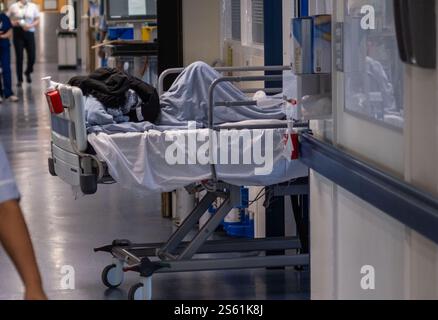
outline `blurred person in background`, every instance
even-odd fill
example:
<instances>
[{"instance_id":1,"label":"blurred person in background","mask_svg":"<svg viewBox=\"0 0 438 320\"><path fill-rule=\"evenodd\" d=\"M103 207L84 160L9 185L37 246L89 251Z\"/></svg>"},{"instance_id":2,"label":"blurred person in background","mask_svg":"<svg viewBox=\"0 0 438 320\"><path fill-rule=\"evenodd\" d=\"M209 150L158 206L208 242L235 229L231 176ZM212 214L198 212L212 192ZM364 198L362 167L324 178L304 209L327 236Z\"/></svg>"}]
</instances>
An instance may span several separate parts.
<instances>
[{"instance_id":1,"label":"blurred person in background","mask_svg":"<svg viewBox=\"0 0 438 320\"><path fill-rule=\"evenodd\" d=\"M2 86L2 96L7 100L12 102L16 102L19 100L14 94L12 90L12 80L11 67L10 44L10 39L12 36L12 26L11 22L9 18L5 13L1 12L0 15L0 63L2 70L3 81ZM2 99L0 96L0 103Z\"/></svg>"},{"instance_id":2,"label":"blurred person in background","mask_svg":"<svg viewBox=\"0 0 438 320\"><path fill-rule=\"evenodd\" d=\"M16 55L17 86L21 88L23 81L24 50L26 51L27 57L27 67L24 73L28 84L32 82L31 74L33 73L33 69L36 59L36 54L35 31L40 22L40 12L37 5L28 0L19 0L11 5L8 11L8 15L11 20L13 28L13 38Z\"/></svg>"}]
</instances>

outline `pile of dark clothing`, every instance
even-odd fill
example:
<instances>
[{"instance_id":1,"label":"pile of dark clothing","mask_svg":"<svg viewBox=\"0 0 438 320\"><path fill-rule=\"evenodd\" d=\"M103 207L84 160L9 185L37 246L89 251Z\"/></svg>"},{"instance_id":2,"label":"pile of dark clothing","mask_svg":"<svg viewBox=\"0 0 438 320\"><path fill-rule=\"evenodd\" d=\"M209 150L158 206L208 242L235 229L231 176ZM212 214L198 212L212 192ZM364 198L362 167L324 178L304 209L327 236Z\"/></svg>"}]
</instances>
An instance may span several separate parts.
<instances>
[{"instance_id":1,"label":"pile of dark clothing","mask_svg":"<svg viewBox=\"0 0 438 320\"><path fill-rule=\"evenodd\" d=\"M157 121L160 115L160 100L157 92L155 88L139 79L129 75L116 69L108 68L99 68L88 76L80 76L74 77L69 81L69 85L79 87L86 98L85 106L87 122L89 126L129 122L142 122L147 121L153 123Z\"/></svg>"}]
</instances>

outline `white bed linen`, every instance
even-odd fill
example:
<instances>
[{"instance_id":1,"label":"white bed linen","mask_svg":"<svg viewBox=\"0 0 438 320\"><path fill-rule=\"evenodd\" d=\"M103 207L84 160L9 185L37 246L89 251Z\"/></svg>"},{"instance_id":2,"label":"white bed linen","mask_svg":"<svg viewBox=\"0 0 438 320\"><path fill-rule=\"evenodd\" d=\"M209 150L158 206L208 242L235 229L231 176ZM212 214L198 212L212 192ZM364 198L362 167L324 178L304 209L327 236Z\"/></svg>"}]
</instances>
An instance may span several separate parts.
<instances>
[{"instance_id":1,"label":"white bed linen","mask_svg":"<svg viewBox=\"0 0 438 320\"><path fill-rule=\"evenodd\" d=\"M191 131L185 130L160 131L152 130L142 133L123 133L110 135L103 133L89 135L88 140L95 150L99 158L107 163L111 176L125 188L136 189L146 193L167 192L184 187L192 183L210 179L211 175L210 165L192 164L169 164L165 156L168 149L171 145L175 146L175 142L165 140L171 136L175 138L186 138L190 134L197 133L204 136L208 135L208 129L199 129ZM252 138L252 145L241 144L239 149L242 160L243 154L247 155L253 151L253 146L257 144L263 146L263 155L266 137L273 137L273 171L268 175L257 175L255 169L264 166L255 164L245 165L225 165L221 164L217 165L217 173L220 180L234 185L251 186L267 186L277 184L308 175L308 169L301 162L288 160L284 155L282 140L285 129L270 129L268 130L250 130ZM186 157L189 152L188 143L179 146ZM198 142L197 147L206 143ZM231 155L231 148L228 144L229 151Z\"/></svg>"}]
</instances>

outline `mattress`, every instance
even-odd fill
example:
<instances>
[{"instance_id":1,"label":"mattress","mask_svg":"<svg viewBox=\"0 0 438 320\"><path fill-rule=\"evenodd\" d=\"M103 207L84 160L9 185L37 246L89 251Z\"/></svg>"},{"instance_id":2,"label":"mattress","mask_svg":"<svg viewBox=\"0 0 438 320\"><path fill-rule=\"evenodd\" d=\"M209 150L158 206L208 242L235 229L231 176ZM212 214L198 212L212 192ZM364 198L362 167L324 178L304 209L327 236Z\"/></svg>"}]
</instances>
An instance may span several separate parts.
<instances>
[{"instance_id":1,"label":"mattress","mask_svg":"<svg viewBox=\"0 0 438 320\"><path fill-rule=\"evenodd\" d=\"M265 129L222 130L211 134L208 129L150 130L143 132L133 132L112 134L100 133L93 133L88 135L88 140L96 152L98 157L107 164L109 172L113 179L126 188L139 190L146 193L169 192L189 185L193 183L211 179L211 163L215 163L218 179L227 183L242 186L268 186L285 182L308 175L308 168L299 161L292 161L283 143L285 129L274 129Z\"/></svg>"}]
</instances>

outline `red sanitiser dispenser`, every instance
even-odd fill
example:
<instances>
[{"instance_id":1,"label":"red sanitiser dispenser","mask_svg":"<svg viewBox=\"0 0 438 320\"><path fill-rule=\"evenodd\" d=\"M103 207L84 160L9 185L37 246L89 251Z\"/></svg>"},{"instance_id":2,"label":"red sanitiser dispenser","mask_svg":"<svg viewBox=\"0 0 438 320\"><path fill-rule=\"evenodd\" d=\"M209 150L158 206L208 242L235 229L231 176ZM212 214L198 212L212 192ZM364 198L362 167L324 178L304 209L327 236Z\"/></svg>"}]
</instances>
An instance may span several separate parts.
<instances>
[{"instance_id":1,"label":"red sanitiser dispenser","mask_svg":"<svg viewBox=\"0 0 438 320\"><path fill-rule=\"evenodd\" d=\"M46 77L46 78L41 79L46 82L46 89L45 93L46 97L49 107L51 113L54 114L60 114L64 112L64 109L60 92L54 87L50 77Z\"/></svg>"}]
</instances>

